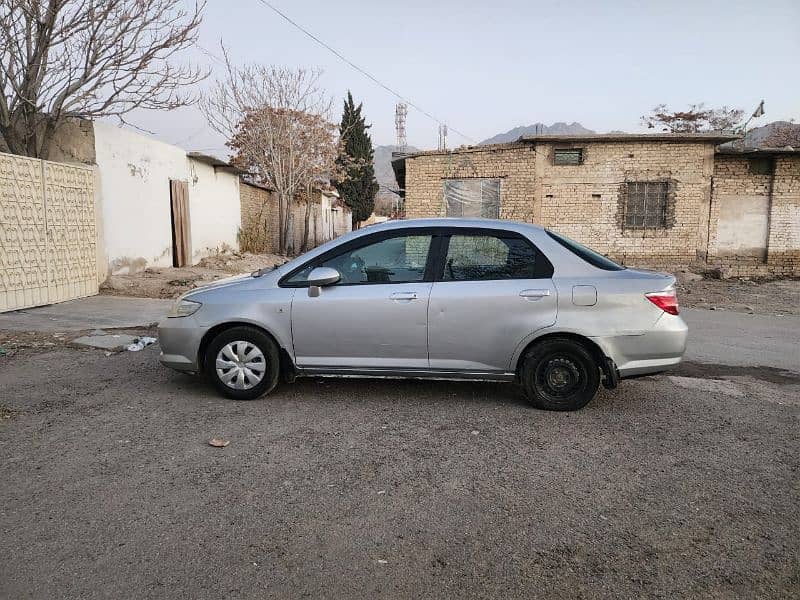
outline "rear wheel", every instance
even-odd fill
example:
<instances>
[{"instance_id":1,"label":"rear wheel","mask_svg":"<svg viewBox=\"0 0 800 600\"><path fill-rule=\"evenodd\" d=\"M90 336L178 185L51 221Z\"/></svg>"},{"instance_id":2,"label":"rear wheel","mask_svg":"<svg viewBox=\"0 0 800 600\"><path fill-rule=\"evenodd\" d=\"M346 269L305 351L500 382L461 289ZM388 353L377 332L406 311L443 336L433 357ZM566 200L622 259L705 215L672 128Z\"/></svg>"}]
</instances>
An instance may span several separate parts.
<instances>
[{"instance_id":1,"label":"rear wheel","mask_svg":"<svg viewBox=\"0 0 800 600\"><path fill-rule=\"evenodd\" d=\"M534 346L525 356L520 374L522 384L528 399L534 406L541 409L559 411L573 411L584 407L595 395L600 382L599 367L590 353L584 346L572 340L563 338L552 338L544 341Z\"/></svg>"},{"instance_id":2,"label":"rear wheel","mask_svg":"<svg viewBox=\"0 0 800 600\"><path fill-rule=\"evenodd\" d=\"M257 398L273 390L277 385L279 374L279 353L277 345L268 335L253 327L237 326L223 331L212 340L207 349L205 359L205 371L218 391L227 397L239 400L249 400Z\"/></svg>"}]
</instances>

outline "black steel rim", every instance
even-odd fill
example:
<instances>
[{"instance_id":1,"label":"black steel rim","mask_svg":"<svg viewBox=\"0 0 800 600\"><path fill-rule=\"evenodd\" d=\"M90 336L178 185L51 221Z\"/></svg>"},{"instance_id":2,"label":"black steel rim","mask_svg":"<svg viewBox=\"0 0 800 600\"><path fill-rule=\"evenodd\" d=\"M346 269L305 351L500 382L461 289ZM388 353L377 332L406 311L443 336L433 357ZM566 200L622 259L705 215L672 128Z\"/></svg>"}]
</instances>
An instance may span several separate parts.
<instances>
[{"instance_id":1,"label":"black steel rim","mask_svg":"<svg viewBox=\"0 0 800 600\"><path fill-rule=\"evenodd\" d=\"M548 357L537 365L535 375L535 384L538 392L549 401L560 404L570 399L573 395L584 387L586 376L580 363L569 356L562 355Z\"/></svg>"}]
</instances>

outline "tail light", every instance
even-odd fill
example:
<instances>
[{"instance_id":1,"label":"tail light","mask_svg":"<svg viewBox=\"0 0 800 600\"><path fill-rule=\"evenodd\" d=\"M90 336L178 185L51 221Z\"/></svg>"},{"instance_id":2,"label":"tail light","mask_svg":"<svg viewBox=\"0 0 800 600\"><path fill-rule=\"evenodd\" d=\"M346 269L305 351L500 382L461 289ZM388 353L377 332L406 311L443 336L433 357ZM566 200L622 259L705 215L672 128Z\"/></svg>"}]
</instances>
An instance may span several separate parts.
<instances>
[{"instance_id":1,"label":"tail light","mask_svg":"<svg viewBox=\"0 0 800 600\"><path fill-rule=\"evenodd\" d=\"M679 315L679 308L675 289L671 289L657 292L646 293L645 295L648 300L669 314L675 315Z\"/></svg>"}]
</instances>

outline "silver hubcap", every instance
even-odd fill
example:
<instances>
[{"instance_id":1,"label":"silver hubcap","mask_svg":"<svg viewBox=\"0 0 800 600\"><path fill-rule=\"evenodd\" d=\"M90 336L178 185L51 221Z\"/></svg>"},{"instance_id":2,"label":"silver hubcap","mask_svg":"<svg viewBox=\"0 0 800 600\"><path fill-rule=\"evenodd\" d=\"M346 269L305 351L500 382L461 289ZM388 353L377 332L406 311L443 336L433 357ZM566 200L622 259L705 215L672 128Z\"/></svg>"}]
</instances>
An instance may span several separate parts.
<instances>
[{"instance_id":1,"label":"silver hubcap","mask_svg":"<svg viewBox=\"0 0 800 600\"><path fill-rule=\"evenodd\" d=\"M216 358L216 372L221 381L230 388L238 390L247 390L259 384L263 378L267 367L266 360L261 350L252 343L244 341L234 341L225 345L219 352Z\"/></svg>"}]
</instances>

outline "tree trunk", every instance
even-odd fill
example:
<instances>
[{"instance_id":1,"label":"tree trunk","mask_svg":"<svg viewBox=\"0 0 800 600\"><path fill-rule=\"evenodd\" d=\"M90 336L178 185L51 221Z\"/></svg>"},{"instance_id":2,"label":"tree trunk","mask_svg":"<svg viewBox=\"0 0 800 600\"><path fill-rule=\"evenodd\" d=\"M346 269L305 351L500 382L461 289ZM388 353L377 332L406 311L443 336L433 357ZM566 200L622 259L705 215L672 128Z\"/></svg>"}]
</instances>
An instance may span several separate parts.
<instances>
[{"instance_id":1,"label":"tree trunk","mask_svg":"<svg viewBox=\"0 0 800 600\"><path fill-rule=\"evenodd\" d=\"M306 205L303 240L301 248L301 252L305 252L311 249L309 246L310 220L311 220L312 205L310 197L306 197Z\"/></svg>"},{"instance_id":2,"label":"tree trunk","mask_svg":"<svg viewBox=\"0 0 800 600\"><path fill-rule=\"evenodd\" d=\"M289 246L287 232L287 227L289 216L289 212L290 208L287 201L287 197L285 193L281 191L278 191L278 207L279 211L278 218L278 222L279 252L284 255L288 255L289 251Z\"/></svg>"},{"instance_id":3,"label":"tree trunk","mask_svg":"<svg viewBox=\"0 0 800 600\"><path fill-rule=\"evenodd\" d=\"M294 255L294 216L292 203L287 196L286 209L286 213L284 229L284 239L285 245L284 254L289 255Z\"/></svg>"}]
</instances>

